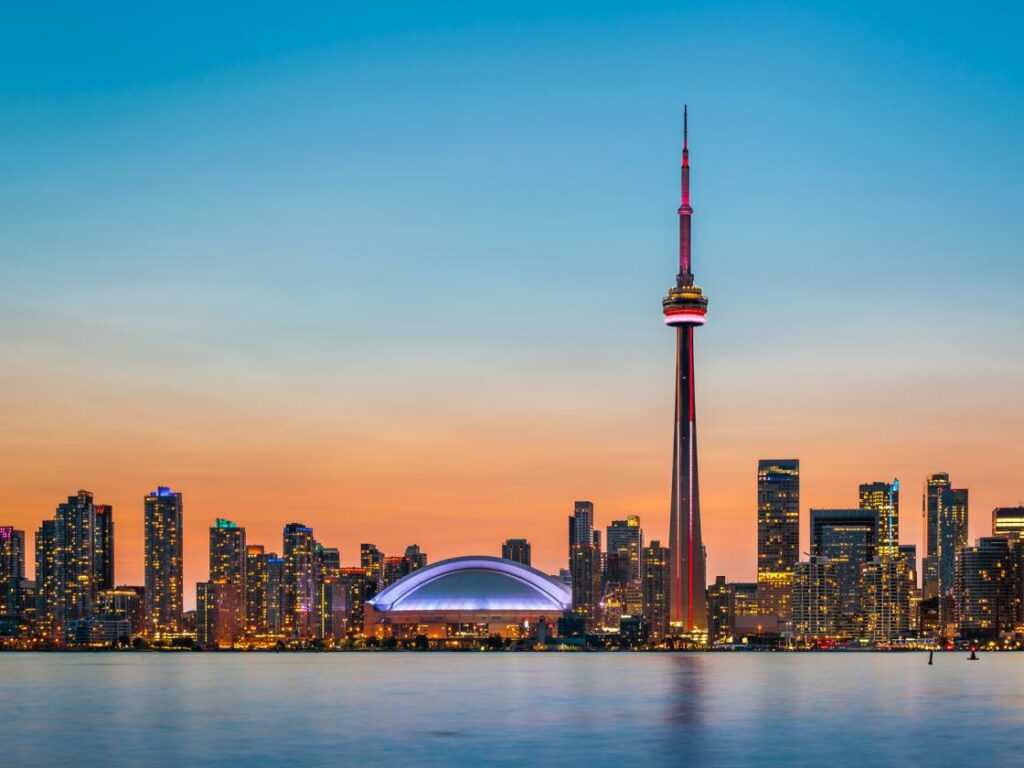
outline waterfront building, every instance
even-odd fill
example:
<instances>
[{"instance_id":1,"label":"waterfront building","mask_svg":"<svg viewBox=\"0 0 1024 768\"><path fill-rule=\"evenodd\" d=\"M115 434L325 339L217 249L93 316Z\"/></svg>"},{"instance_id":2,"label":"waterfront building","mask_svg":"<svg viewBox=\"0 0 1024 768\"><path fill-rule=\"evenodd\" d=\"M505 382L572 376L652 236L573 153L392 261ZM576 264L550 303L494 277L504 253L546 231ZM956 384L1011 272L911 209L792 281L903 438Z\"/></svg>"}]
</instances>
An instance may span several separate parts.
<instances>
[{"instance_id":1,"label":"waterfront building","mask_svg":"<svg viewBox=\"0 0 1024 768\"><path fill-rule=\"evenodd\" d=\"M794 569L799 558L799 530L800 484L799 459L763 459L758 462L757 509L758 562L757 567L758 599L760 603L759 613L775 615L784 627L790 621Z\"/></svg>"},{"instance_id":2,"label":"waterfront building","mask_svg":"<svg viewBox=\"0 0 1024 768\"><path fill-rule=\"evenodd\" d=\"M938 550L937 554L939 583L938 588L940 597L951 594L955 588L956 558L957 552L968 544L968 489L944 488L938 496L939 505L938 512Z\"/></svg>"},{"instance_id":3,"label":"waterfront building","mask_svg":"<svg viewBox=\"0 0 1024 768\"><path fill-rule=\"evenodd\" d=\"M21 611L18 609L20 584L25 578L25 536L24 531L16 529L12 526L0 526L0 615L13 616L20 615Z\"/></svg>"},{"instance_id":4,"label":"waterfront building","mask_svg":"<svg viewBox=\"0 0 1024 768\"><path fill-rule=\"evenodd\" d=\"M999 507L992 510L992 536L1006 535L1018 541L1024 541L1024 506Z\"/></svg>"},{"instance_id":5,"label":"waterfront building","mask_svg":"<svg viewBox=\"0 0 1024 768\"><path fill-rule=\"evenodd\" d=\"M798 562L793 570L792 599L792 629L794 637L803 642L818 642L835 638L839 633L839 611L840 603L839 586L835 566L827 556L811 555L807 561Z\"/></svg>"},{"instance_id":6,"label":"waterfront building","mask_svg":"<svg viewBox=\"0 0 1024 768\"><path fill-rule=\"evenodd\" d=\"M183 512L182 493L172 491L169 487L161 486L144 498L145 590L146 633L154 637L180 633L183 608L183 531L182 520Z\"/></svg>"},{"instance_id":7,"label":"waterfront building","mask_svg":"<svg viewBox=\"0 0 1024 768\"><path fill-rule=\"evenodd\" d=\"M97 617L104 621L124 621L128 623L130 635L139 635L143 633L145 627L144 614L144 588L140 586L123 586L102 590L98 593L97 602Z\"/></svg>"},{"instance_id":8,"label":"waterfront building","mask_svg":"<svg viewBox=\"0 0 1024 768\"><path fill-rule=\"evenodd\" d=\"M274 553L268 553L265 558L266 576L266 630L269 635L282 635L285 628L285 560Z\"/></svg>"},{"instance_id":9,"label":"waterfront building","mask_svg":"<svg viewBox=\"0 0 1024 768\"><path fill-rule=\"evenodd\" d=\"M284 626L285 634L292 639L301 641L313 639L315 627L314 614L317 588L316 545L312 529L300 523L290 523L284 527L283 542L284 568Z\"/></svg>"},{"instance_id":10,"label":"waterfront building","mask_svg":"<svg viewBox=\"0 0 1024 768\"><path fill-rule=\"evenodd\" d=\"M811 537L811 555L828 558L834 570L838 588L838 631L846 637L859 637L863 626L861 576L862 568L877 556L878 526L878 512L874 509L812 509L810 513Z\"/></svg>"},{"instance_id":11,"label":"waterfront building","mask_svg":"<svg viewBox=\"0 0 1024 768\"><path fill-rule=\"evenodd\" d=\"M114 525L112 505L94 504L95 522L94 560L96 573L95 578L97 591L114 589L115 583L115 569Z\"/></svg>"},{"instance_id":12,"label":"waterfront building","mask_svg":"<svg viewBox=\"0 0 1024 768\"><path fill-rule=\"evenodd\" d=\"M246 583L245 596L246 634L251 636L264 635L268 634L267 615L267 591L268 583L267 556L263 545L254 545L248 544L246 548Z\"/></svg>"},{"instance_id":13,"label":"waterfront building","mask_svg":"<svg viewBox=\"0 0 1024 768\"><path fill-rule=\"evenodd\" d=\"M365 603L377 593L377 579L373 576L367 574L363 567L357 568L341 568L339 574L339 583L344 602L344 633L351 638L364 636Z\"/></svg>"},{"instance_id":14,"label":"waterfront building","mask_svg":"<svg viewBox=\"0 0 1024 768\"><path fill-rule=\"evenodd\" d=\"M708 301L692 274L690 182L686 111L684 106L684 122L679 215L679 268L675 283L662 303L665 324L674 329L676 337L673 451L669 549L671 553L669 620L672 631L687 632L707 628L706 585L706 557L702 538L699 496L694 368L694 328L704 324Z\"/></svg>"},{"instance_id":15,"label":"waterfront building","mask_svg":"<svg viewBox=\"0 0 1024 768\"><path fill-rule=\"evenodd\" d=\"M35 536L35 540L36 610L36 635L45 642L59 642L63 637L63 617L61 611L61 583L59 578L57 520L43 520Z\"/></svg>"},{"instance_id":16,"label":"waterfront building","mask_svg":"<svg viewBox=\"0 0 1024 768\"><path fill-rule=\"evenodd\" d=\"M80 489L76 494L57 506L55 517L57 525L57 569L59 584L59 610L61 623L93 618L97 587L97 579L95 555L96 531L95 510L92 493Z\"/></svg>"},{"instance_id":17,"label":"waterfront building","mask_svg":"<svg viewBox=\"0 0 1024 768\"><path fill-rule=\"evenodd\" d=\"M214 598L213 635L217 644L235 644L246 633L247 579L248 560L245 529L225 518L217 518L209 531L209 580Z\"/></svg>"},{"instance_id":18,"label":"waterfront building","mask_svg":"<svg viewBox=\"0 0 1024 768\"><path fill-rule=\"evenodd\" d=\"M574 544L571 551L570 568L572 575L572 609L584 618L586 628L590 630L597 627L600 619L601 585L601 551L593 544Z\"/></svg>"},{"instance_id":19,"label":"waterfront building","mask_svg":"<svg viewBox=\"0 0 1024 768\"><path fill-rule=\"evenodd\" d=\"M642 560L643 576L642 584L643 590L643 614L648 625L652 642L657 642L665 638L669 631L669 610L671 567L671 552L669 548L661 546L660 541L654 540L645 548Z\"/></svg>"},{"instance_id":20,"label":"waterfront building","mask_svg":"<svg viewBox=\"0 0 1024 768\"><path fill-rule=\"evenodd\" d=\"M873 642L880 643L908 636L911 626L911 615L912 571L903 555L887 556L880 554L862 566L861 578L862 622L862 637Z\"/></svg>"},{"instance_id":21,"label":"waterfront building","mask_svg":"<svg viewBox=\"0 0 1024 768\"><path fill-rule=\"evenodd\" d=\"M527 539L507 539L502 545L502 558L517 562L527 566L531 566L531 546Z\"/></svg>"},{"instance_id":22,"label":"waterfront building","mask_svg":"<svg viewBox=\"0 0 1024 768\"><path fill-rule=\"evenodd\" d=\"M714 584L708 587L708 639L710 643L716 643L731 642L733 637L733 628L735 624L735 597L734 590L727 582L725 576L717 576Z\"/></svg>"},{"instance_id":23,"label":"waterfront building","mask_svg":"<svg viewBox=\"0 0 1024 768\"><path fill-rule=\"evenodd\" d=\"M1020 617L1021 583L1021 553L1018 545L1005 535L977 539L975 546L964 547L957 552L955 571L955 598L957 625L960 637L971 640L985 640L996 639L1004 632L1012 631Z\"/></svg>"}]
</instances>

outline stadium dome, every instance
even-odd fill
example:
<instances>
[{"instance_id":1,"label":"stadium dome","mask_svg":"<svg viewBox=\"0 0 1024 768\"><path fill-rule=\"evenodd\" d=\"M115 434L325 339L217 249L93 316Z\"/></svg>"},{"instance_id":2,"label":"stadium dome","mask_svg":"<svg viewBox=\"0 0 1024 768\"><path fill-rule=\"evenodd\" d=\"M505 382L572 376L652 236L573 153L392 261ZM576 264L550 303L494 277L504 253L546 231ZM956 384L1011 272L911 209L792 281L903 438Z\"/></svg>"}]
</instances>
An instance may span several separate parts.
<instances>
[{"instance_id":1,"label":"stadium dome","mask_svg":"<svg viewBox=\"0 0 1024 768\"><path fill-rule=\"evenodd\" d=\"M511 611L560 613L571 607L571 590L560 581L528 566L513 561L487 556L466 556L445 560L414 571L386 588L367 603L379 612Z\"/></svg>"}]
</instances>

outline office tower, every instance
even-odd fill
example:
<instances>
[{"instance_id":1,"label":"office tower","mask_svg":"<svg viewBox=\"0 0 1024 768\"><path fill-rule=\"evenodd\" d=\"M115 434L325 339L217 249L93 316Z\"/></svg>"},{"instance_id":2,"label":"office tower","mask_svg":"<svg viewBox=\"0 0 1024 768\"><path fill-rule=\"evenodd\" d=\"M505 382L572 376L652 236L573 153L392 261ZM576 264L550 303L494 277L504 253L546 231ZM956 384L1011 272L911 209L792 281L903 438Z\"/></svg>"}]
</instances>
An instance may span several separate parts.
<instances>
[{"instance_id":1,"label":"office tower","mask_svg":"<svg viewBox=\"0 0 1024 768\"><path fill-rule=\"evenodd\" d=\"M526 539L507 539L502 546L502 558L514 561L529 566L531 565L531 547L529 543Z\"/></svg>"},{"instance_id":2,"label":"office tower","mask_svg":"<svg viewBox=\"0 0 1024 768\"><path fill-rule=\"evenodd\" d=\"M57 524L57 520L43 520L35 536L35 567L37 602L36 609L37 635L46 642L60 642L63 638L63 617L61 611L61 589Z\"/></svg>"},{"instance_id":3,"label":"office tower","mask_svg":"<svg viewBox=\"0 0 1024 768\"><path fill-rule=\"evenodd\" d=\"M735 598L733 589L726 581L726 576L717 576L714 584L708 587L708 640L712 643L732 641L735 618Z\"/></svg>"},{"instance_id":4,"label":"office tower","mask_svg":"<svg viewBox=\"0 0 1024 768\"><path fill-rule=\"evenodd\" d=\"M793 573L792 618L793 635L801 641L810 642L835 638L838 633L839 586L835 567L828 557L813 555L806 561L796 563Z\"/></svg>"},{"instance_id":5,"label":"office tower","mask_svg":"<svg viewBox=\"0 0 1024 768\"><path fill-rule=\"evenodd\" d=\"M414 544L406 547L404 558L405 561L404 568L405 575L415 570L426 567L428 563L428 558L427 554L421 551L418 545Z\"/></svg>"},{"instance_id":6,"label":"office tower","mask_svg":"<svg viewBox=\"0 0 1024 768\"><path fill-rule=\"evenodd\" d=\"M285 593L285 560L274 553L268 553L265 558L266 572L266 611L267 633L275 635L283 634L285 625L284 609Z\"/></svg>"},{"instance_id":7,"label":"office tower","mask_svg":"<svg viewBox=\"0 0 1024 768\"><path fill-rule=\"evenodd\" d=\"M641 577L641 563L643 547L643 537L639 516L631 515L624 520L613 521L607 528L606 546L607 556L617 555L624 564L626 581L639 581Z\"/></svg>"},{"instance_id":8,"label":"office tower","mask_svg":"<svg viewBox=\"0 0 1024 768\"><path fill-rule=\"evenodd\" d=\"M264 635L268 633L267 622L267 583L268 579L267 556L263 545L246 545L246 586L245 595L246 633L251 636Z\"/></svg>"},{"instance_id":9,"label":"office tower","mask_svg":"<svg viewBox=\"0 0 1024 768\"><path fill-rule=\"evenodd\" d=\"M689 183L690 172L687 141L686 111L684 107L684 130L681 175L681 201L679 209L679 271L674 285L663 302L664 323L676 331L676 360L670 536L671 566L670 623L683 632L707 628L705 555L702 538L699 500L694 372L694 328L705 323L707 299L695 284L691 268L691 215Z\"/></svg>"},{"instance_id":10,"label":"office tower","mask_svg":"<svg viewBox=\"0 0 1024 768\"><path fill-rule=\"evenodd\" d=\"M643 594L644 616L647 621L652 642L656 642L665 638L669 631L669 607L671 580L671 549L660 546L660 541L654 540L645 548L642 560L643 574Z\"/></svg>"},{"instance_id":11,"label":"office tower","mask_svg":"<svg viewBox=\"0 0 1024 768\"><path fill-rule=\"evenodd\" d=\"M955 584L956 560L957 552L968 544L968 489L943 488L938 497L938 550L937 555L940 598L953 593Z\"/></svg>"},{"instance_id":12,"label":"office tower","mask_svg":"<svg viewBox=\"0 0 1024 768\"><path fill-rule=\"evenodd\" d=\"M571 556L572 547L576 544L593 544L593 532L594 504L589 501L574 501L574 513L568 517L568 547Z\"/></svg>"},{"instance_id":13,"label":"office tower","mask_svg":"<svg viewBox=\"0 0 1024 768\"><path fill-rule=\"evenodd\" d=\"M364 572L376 582L379 583L382 577L382 573L384 554L373 544L364 543L360 545L360 567L364 569Z\"/></svg>"},{"instance_id":14,"label":"office tower","mask_svg":"<svg viewBox=\"0 0 1024 768\"><path fill-rule=\"evenodd\" d=\"M182 494L161 486L144 498L145 613L147 634L156 637L166 634L176 634L181 631L183 601Z\"/></svg>"},{"instance_id":15,"label":"office tower","mask_svg":"<svg viewBox=\"0 0 1024 768\"><path fill-rule=\"evenodd\" d=\"M596 628L600 618L601 586L601 552L593 543L585 544L573 544L570 559L570 569L572 576L573 611L583 618L587 631Z\"/></svg>"},{"instance_id":16,"label":"office tower","mask_svg":"<svg viewBox=\"0 0 1024 768\"><path fill-rule=\"evenodd\" d=\"M299 641L312 639L314 631L314 612L316 596L316 583L315 542L312 529L299 523L292 523L285 526L283 537L284 573L284 632L291 638Z\"/></svg>"},{"instance_id":17,"label":"office tower","mask_svg":"<svg viewBox=\"0 0 1024 768\"><path fill-rule=\"evenodd\" d=\"M209 594L213 602L212 615L214 641L219 645L231 645L238 642L245 633L247 597L246 593L248 560L245 529L225 518L217 518L214 525L209 530Z\"/></svg>"},{"instance_id":18,"label":"office tower","mask_svg":"<svg viewBox=\"0 0 1024 768\"><path fill-rule=\"evenodd\" d=\"M897 556L899 548L899 482L898 478L891 483L880 481L869 483L861 484L859 488L859 496L860 508L865 509L873 508L879 512L879 554L883 556Z\"/></svg>"},{"instance_id":19,"label":"office tower","mask_svg":"<svg viewBox=\"0 0 1024 768\"><path fill-rule=\"evenodd\" d=\"M839 604L838 619L840 633L851 638L859 636L863 623L862 608L861 573L863 567L877 556L878 527L878 512L874 509L812 509L810 514L811 534L811 555L830 559L837 580Z\"/></svg>"},{"instance_id":20,"label":"office tower","mask_svg":"<svg viewBox=\"0 0 1024 768\"><path fill-rule=\"evenodd\" d=\"M1024 506L1015 507L999 507L992 510L992 536L1006 535L1018 541L1024 541Z\"/></svg>"},{"instance_id":21,"label":"office tower","mask_svg":"<svg viewBox=\"0 0 1024 768\"><path fill-rule=\"evenodd\" d=\"M0 526L0 615L13 616L19 614L18 605L19 589L21 581L25 578L25 540L24 531L15 529L11 526Z\"/></svg>"},{"instance_id":22,"label":"office tower","mask_svg":"<svg viewBox=\"0 0 1024 768\"><path fill-rule=\"evenodd\" d=\"M790 621L793 571L799 557L799 528L800 486L799 461L795 459L765 459L758 462L758 478L757 493L758 567L757 576L760 613L775 616L784 624Z\"/></svg>"},{"instance_id":23,"label":"office tower","mask_svg":"<svg viewBox=\"0 0 1024 768\"><path fill-rule=\"evenodd\" d=\"M997 639L1002 632L1012 631L1020 614L1021 555L1019 547L1004 536L979 538L975 545L962 548L957 554L955 570L955 589L959 637L970 640L984 640Z\"/></svg>"},{"instance_id":24,"label":"office tower","mask_svg":"<svg viewBox=\"0 0 1024 768\"><path fill-rule=\"evenodd\" d=\"M114 567L115 559L113 514L111 505L95 504L94 508L95 514L95 532L94 555L96 570L96 590L109 590L114 588L115 582L115 576Z\"/></svg>"}]
</instances>

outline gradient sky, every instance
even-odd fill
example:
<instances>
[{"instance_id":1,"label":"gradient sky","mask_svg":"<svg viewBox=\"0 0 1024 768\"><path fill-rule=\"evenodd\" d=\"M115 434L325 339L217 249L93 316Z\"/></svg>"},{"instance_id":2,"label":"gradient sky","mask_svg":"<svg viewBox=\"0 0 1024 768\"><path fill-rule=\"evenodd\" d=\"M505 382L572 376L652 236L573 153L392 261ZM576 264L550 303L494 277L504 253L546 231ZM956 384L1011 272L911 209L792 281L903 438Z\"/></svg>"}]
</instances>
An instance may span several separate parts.
<instances>
[{"instance_id":1,"label":"gradient sky","mask_svg":"<svg viewBox=\"0 0 1024 768\"><path fill-rule=\"evenodd\" d=\"M3 10L0 41L0 522L34 531L60 500L82 486L116 509L119 582L142 583L142 497L159 483L185 493L187 605L207 571L207 528L220 515L246 526L249 540L279 551L283 523L301 520L351 565L363 540L396 554L415 541L433 558L497 551L504 537L528 537L542 569L565 565L565 517L578 497L594 500L599 524L637 512L649 539L667 537L674 337L661 323L660 302L675 273L681 104L690 103L696 276L710 298L709 322L696 338L702 501L710 574L748 580L755 573L755 464L760 457L800 457L804 550L807 508L855 505L858 483L899 476L903 484L902 539L920 545L920 490L927 471L946 471L971 493L971 537L987 534L991 509L1024 498L1024 151L1024 60L1020 53L1021 13L984 5L730 3L586 4L349 4L285 10L278 4L169 4L157 10L117 3Z\"/></svg>"}]
</instances>

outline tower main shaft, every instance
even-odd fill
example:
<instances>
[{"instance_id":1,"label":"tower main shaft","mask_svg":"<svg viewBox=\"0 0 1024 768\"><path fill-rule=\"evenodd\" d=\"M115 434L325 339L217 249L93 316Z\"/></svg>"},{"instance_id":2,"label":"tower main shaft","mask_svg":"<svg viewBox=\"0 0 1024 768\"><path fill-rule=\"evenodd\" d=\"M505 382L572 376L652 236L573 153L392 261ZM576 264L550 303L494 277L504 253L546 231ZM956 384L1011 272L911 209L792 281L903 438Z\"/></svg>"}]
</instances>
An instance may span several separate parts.
<instances>
[{"instance_id":1,"label":"tower main shaft","mask_svg":"<svg viewBox=\"0 0 1024 768\"><path fill-rule=\"evenodd\" d=\"M684 136L681 173L681 202L678 212L680 218L679 269L675 285L663 301L664 322L677 330L672 485L670 519L670 542L671 562L669 618L674 631L683 632L707 629L706 584L706 564L701 532L698 477L694 372L694 328L705 323L707 300L700 288L695 285L692 272L691 229L692 208L689 197L689 166L686 112L684 108Z\"/></svg>"}]
</instances>

